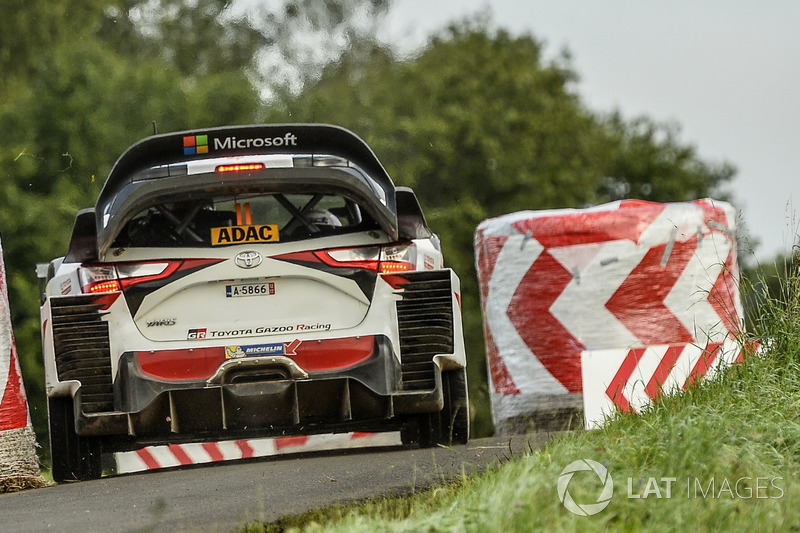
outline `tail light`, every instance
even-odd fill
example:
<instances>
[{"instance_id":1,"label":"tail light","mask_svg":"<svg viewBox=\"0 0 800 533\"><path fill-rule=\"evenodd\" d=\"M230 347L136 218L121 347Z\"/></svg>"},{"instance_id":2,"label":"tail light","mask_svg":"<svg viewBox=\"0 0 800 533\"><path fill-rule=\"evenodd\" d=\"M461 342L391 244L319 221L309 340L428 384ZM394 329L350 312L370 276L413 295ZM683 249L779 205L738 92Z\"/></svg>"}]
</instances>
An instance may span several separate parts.
<instances>
[{"instance_id":1,"label":"tail light","mask_svg":"<svg viewBox=\"0 0 800 533\"><path fill-rule=\"evenodd\" d=\"M411 243L404 243L384 246L333 249L313 252L318 259L331 266L341 267L365 268L381 274L416 270L416 246Z\"/></svg>"},{"instance_id":2,"label":"tail light","mask_svg":"<svg viewBox=\"0 0 800 533\"><path fill-rule=\"evenodd\" d=\"M107 293L120 291L138 283L169 277L181 266L182 261L161 261L157 262L127 263L92 265L82 265L78 273L83 293Z\"/></svg>"}]
</instances>

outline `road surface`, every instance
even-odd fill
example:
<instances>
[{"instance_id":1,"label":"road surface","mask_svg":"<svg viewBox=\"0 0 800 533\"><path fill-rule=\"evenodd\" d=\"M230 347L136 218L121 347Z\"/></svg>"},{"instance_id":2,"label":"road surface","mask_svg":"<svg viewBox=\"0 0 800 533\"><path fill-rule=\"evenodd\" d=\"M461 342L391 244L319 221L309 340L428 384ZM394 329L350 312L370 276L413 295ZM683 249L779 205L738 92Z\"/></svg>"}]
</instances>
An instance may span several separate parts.
<instances>
[{"instance_id":1,"label":"road surface","mask_svg":"<svg viewBox=\"0 0 800 533\"><path fill-rule=\"evenodd\" d=\"M0 513L3 533L50 531L91 533L152 531L157 532L192 531L233 532L238 526L257 521L268 522L332 504L385 495L407 494L457 477L463 472L479 471L541 445L550 437L541 433L524 437L480 439L463 446L430 449L380 448L298 455L124 475L9 494L0 494Z\"/></svg>"}]
</instances>

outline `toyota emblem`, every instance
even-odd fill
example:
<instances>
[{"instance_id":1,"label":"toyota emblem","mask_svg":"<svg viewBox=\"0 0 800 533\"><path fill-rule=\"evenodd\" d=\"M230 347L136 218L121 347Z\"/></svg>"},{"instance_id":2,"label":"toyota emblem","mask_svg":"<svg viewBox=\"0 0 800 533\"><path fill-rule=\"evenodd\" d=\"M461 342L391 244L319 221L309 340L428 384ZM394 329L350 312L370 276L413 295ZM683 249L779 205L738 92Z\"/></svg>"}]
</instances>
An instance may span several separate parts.
<instances>
[{"instance_id":1,"label":"toyota emblem","mask_svg":"<svg viewBox=\"0 0 800 533\"><path fill-rule=\"evenodd\" d=\"M234 260L235 264L240 268L249 269L257 267L261 264L263 259L260 253L253 251L244 251L237 254Z\"/></svg>"}]
</instances>

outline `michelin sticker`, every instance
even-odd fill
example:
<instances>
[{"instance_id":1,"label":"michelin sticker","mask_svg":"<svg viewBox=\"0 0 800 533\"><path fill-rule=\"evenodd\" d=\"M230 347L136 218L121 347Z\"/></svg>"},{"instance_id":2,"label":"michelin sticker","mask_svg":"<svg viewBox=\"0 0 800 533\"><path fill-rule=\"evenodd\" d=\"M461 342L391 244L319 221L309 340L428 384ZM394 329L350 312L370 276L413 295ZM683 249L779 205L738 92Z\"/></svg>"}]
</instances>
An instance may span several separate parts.
<instances>
[{"instance_id":1,"label":"michelin sticker","mask_svg":"<svg viewBox=\"0 0 800 533\"><path fill-rule=\"evenodd\" d=\"M284 343L261 344L255 345L225 346L225 355L226 359L242 358L247 357L273 356L280 355L296 355L295 350L303 342L295 339L295 341Z\"/></svg>"}]
</instances>

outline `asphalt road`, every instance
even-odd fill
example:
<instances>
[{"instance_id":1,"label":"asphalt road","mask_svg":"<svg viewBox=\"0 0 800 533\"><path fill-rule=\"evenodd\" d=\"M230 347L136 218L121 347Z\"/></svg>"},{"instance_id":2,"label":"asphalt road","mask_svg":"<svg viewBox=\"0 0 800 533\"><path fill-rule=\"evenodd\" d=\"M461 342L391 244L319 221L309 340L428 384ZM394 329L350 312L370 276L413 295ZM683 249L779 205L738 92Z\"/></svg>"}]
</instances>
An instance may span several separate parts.
<instances>
[{"instance_id":1,"label":"asphalt road","mask_svg":"<svg viewBox=\"0 0 800 533\"><path fill-rule=\"evenodd\" d=\"M382 495L407 494L457 477L463 472L478 471L543 444L550 436L541 433L524 437L473 440L466 446L430 449L379 448L308 454L125 475L10 494L0 494L0 531L5 533L50 531L87 533L117 531L121 532L202 531L233 532L238 526L257 521L268 522L332 504L359 500Z\"/></svg>"}]
</instances>

